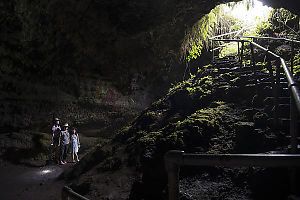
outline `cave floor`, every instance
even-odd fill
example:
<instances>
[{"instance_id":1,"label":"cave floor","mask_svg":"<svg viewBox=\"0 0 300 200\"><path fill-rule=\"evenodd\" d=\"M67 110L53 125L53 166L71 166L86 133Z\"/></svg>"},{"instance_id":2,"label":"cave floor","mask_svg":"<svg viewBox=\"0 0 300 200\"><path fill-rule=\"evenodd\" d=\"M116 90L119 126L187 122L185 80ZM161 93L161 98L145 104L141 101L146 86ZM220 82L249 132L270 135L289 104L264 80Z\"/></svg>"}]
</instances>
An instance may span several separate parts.
<instances>
[{"instance_id":1,"label":"cave floor","mask_svg":"<svg viewBox=\"0 0 300 200\"><path fill-rule=\"evenodd\" d=\"M61 198L61 188L65 185L65 181L58 178L62 173L72 167L73 165L71 162L63 166L57 165L49 165L42 167L30 167L22 165L17 165L9 163L2 163L0 173L0 189L1 199L6 200L26 200L35 199L52 200Z\"/></svg>"}]
</instances>

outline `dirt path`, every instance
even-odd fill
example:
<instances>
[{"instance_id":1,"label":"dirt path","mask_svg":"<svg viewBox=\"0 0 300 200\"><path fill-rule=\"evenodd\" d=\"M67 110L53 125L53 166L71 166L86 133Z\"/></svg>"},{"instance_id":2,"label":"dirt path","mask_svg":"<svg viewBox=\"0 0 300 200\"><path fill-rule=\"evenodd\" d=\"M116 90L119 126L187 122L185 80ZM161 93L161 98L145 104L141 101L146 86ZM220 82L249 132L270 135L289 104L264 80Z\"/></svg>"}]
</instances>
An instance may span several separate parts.
<instances>
[{"instance_id":1,"label":"dirt path","mask_svg":"<svg viewBox=\"0 0 300 200\"><path fill-rule=\"evenodd\" d=\"M56 200L61 198L61 190L65 183L63 180L59 180L57 179L63 172L66 168L71 167L71 164L68 164L62 167L58 165L52 165L41 167L29 167L18 165L8 164L6 163L0 167L0 188L1 200L28 200L32 199L51 200Z\"/></svg>"}]
</instances>

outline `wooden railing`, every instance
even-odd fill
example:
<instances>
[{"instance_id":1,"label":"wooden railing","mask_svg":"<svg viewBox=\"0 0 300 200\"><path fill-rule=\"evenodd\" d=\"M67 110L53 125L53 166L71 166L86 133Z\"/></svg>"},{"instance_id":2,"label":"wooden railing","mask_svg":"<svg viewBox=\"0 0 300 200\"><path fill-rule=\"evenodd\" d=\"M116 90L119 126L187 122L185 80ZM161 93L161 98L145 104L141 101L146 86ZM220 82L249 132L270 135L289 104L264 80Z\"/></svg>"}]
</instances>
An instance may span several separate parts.
<instances>
[{"instance_id":1,"label":"wooden railing","mask_svg":"<svg viewBox=\"0 0 300 200\"><path fill-rule=\"evenodd\" d=\"M61 196L62 194L62 200L89 200L89 199L75 192L70 188L68 186L64 186L62 190Z\"/></svg>"},{"instance_id":2,"label":"wooden railing","mask_svg":"<svg viewBox=\"0 0 300 200\"><path fill-rule=\"evenodd\" d=\"M283 58L258 44L252 41L247 40L235 39L211 39L214 41L233 42L242 43L242 47L240 51L238 48L238 56L241 63L243 62L244 54L244 43L250 43L251 61L251 66L253 70L254 76L255 78L256 73L255 69L256 63L254 48L257 48L265 52L267 59L267 67L269 70L271 78L274 76L271 64L272 59L276 61L276 77L273 82L275 90L274 103L274 111L275 109L274 116L275 122L278 122L278 114L279 98L278 91L280 87L280 67L282 67L288 82L288 86L290 91L291 100L290 105L290 124L291 146L291 152L296 154L297 148L297 134L299 130L298 123L299 116L300 112L300 94L299 87L298 83L294 80L292 71L294 66L291 66L291 71L288 67L284 59ZM287 39L284 39L286 41L292 42L300 44L300 41ZM272 39L267 37L262 37L262 39ZM273 39L277 39L284 40L282 38L271 38ZM257 39L260 37L251 37Z\"/></svg>"},{"instance_id":3,"label":"wooden railing","mask_svg":"<svg viewBox=\"0 0 300 200\"><path fill-rule=\"evenodd\" d=\"M179 175L180 167L185 165L192 166L222 166L226 167L245 166L277 167L300 167L300 154L220 154L216 155L208 154L188 154L183 151L178 151L174 150L166 153L165 158L165 164L168 175L168 186L169 200L179 200Z\"/></svg>"},{"instance_id":4,"label":"wooden railing","mask_svg":"<svg viewBox=\"0 0 300 200\"><path fill-rule=\"evenodd\" d=\"M280 86L280 74L279 70L282 66L287 80L291 98L290 106L290 124L291 146L291 154L220 154L216 155L198 154L187 154L182 151L169 151L165 156L165 164L168 175L168 180L169 200L178 200L179 196L179 174L180 166L186 165L207 166L252 166L273 167L300 167L300 154L295 154L297 151L297 134L299 130L298 122L300 111L300 93L298 85L293 78L293 74L286 64L285 60L276 54L254 42L253 41L237 39L220 39L212 38L212 53L214 49L213 41L234 42L241 43L241 50L238 44L238 54L239 62L242 64L244 56L244 50L246 42L250 44L251 61L251 65L255 77L256 66L255 53L254 48L257 48L265 52L267 59L267 67L272 77L274 76L271 64L271 60L275 60L276 64L276 80L273 85L277 91ZM291 171L291 191L295 193L295 168ZM274 102L275 108L275 113L277 113L279 102L278 94L275 93L275 98ZM300 41L285 39L287 41L299 44ZM262 38L266 40L271 38ZM275 116L275 121L276 119L278 116ZM214 59L214 52L213 54Z\"/></svg>"},{"instance_id":5,"label":"wooden railing","mask_svg":"<svg viewBox=\"0 0 300 200\"><path fill-rule=\"evenodd\" d=\"M292 39L284 38L267 37L248 36L242 36L242 38L249 38L253 40L255 43L255 40L273 40L288 42L290 44L291 48L291 54L292 52L291 59L291 71L293 74L294 66L294 62L293 58L295 54L295 48L294 50L295 44L300 44L300 41Z\"/></svg>"}]
</instances>

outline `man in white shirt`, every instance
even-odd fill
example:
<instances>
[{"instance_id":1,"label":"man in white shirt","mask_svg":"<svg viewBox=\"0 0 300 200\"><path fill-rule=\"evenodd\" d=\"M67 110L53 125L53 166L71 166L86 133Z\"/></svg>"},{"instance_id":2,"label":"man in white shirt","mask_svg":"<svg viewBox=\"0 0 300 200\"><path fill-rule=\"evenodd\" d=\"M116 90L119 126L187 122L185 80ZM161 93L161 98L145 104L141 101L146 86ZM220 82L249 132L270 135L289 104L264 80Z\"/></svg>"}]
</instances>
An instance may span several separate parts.
<instances>
[{"instance_id":1,"label":"man in white shirt","mask_svg":"<svg viewBox=\"0 0 300 200\"><path fill-rule=\"evenodd\" d=\"M68 123L67 123L63 126L63 130L60 133L58 146L60 146L60 158L59 156L60 161L59 163L63 165L67 163L66 158L67 158L68 148L69 150L70 137L68 129Z\"/></svg>"}]
</instances>

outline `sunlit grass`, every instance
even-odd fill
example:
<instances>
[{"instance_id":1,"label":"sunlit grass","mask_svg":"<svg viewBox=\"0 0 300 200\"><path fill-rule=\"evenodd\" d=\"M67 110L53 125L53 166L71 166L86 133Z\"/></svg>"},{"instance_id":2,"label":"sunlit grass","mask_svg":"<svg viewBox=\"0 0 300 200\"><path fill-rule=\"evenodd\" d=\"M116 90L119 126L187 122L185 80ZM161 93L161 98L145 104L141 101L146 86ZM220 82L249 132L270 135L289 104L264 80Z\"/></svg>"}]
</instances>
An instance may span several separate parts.
<instances>
[{"instance_id":1,"label":"sunlit grass","mask_svg":"<svg viewBox=\"0 0 300 200\"><path fill-rule=\"evenodd\" d=\"M227 43L222 49L219 55L220 58L224 57L224 56L237 54L238 45L237 42L230 42L232 43Z\"/></svg>"}]
</instances>

